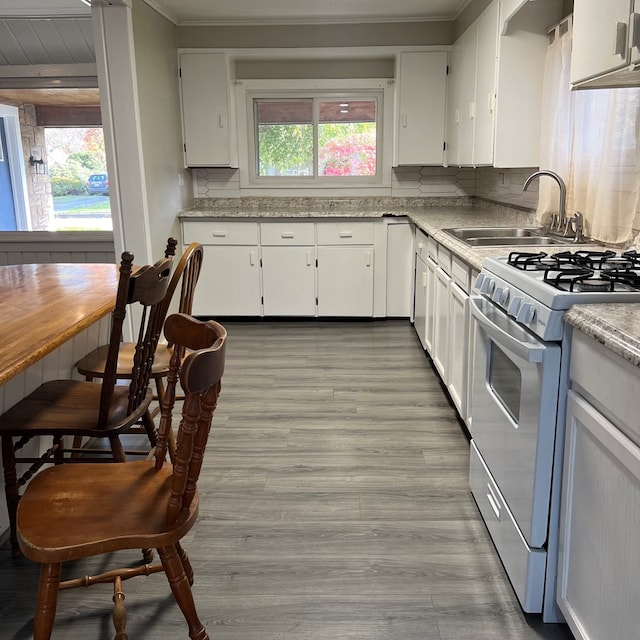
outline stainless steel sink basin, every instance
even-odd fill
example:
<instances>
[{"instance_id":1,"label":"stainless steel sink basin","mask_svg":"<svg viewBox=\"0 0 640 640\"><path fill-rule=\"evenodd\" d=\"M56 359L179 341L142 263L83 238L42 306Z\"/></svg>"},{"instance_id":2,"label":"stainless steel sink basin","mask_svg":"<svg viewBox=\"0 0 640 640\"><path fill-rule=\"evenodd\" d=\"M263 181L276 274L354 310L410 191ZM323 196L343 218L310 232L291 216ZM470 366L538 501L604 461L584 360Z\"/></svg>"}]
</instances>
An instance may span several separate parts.
<instances>
[{"instance_id":1,"label":"stainless steel sink basin","mask_svg":"<svg viewBox=\"0 0 640 640\"><path fill-rule=\"evenodd\" d=\"M481 227L473 228L461 228L443 229L447 233L471 246L485 247L494 246L521 246L540 245L569 244L571 240L545 234L544 228L538 227Z\"/></svg>"},{"instance_id":2,"label":"stainless steel sink basin","mask_svg":"<svg viewBox=\"0 0 640 640\"><path fill-rule=\"evenodd\" d=\"M471 246L490 246L515 245L519 246L542 245L567 244L567 242L559 238L547 236L531 236L527 237L498 237L476 238L470 238L464 241Z\"/></svg>"}]
</instances>

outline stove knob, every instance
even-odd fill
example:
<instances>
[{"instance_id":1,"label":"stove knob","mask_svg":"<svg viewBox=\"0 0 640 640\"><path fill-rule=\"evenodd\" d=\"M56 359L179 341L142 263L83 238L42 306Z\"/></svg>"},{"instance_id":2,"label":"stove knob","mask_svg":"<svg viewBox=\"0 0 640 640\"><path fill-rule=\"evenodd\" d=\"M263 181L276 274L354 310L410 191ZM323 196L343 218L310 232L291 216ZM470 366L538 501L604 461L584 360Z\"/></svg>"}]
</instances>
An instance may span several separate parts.
<instances>
[{"instance_id":1,"label":"stove knob","mask_svg":"<svg viewBox=\"0 0 640 640\"><path fill-rule=\"evenodd\" d=\"M474 285L474 289L478 290L482 290L481 289L482 284L485 279L485 274L481 273L480 272L476 278Z\"/></svg>"},{"instance_id":2,"label":"stove knob","mask_svg":"<svg viewBox=\"0 0 640 640\"><path fill-rule=\"evenodd\" d=\"M519 309L523 302L523 299L519 297L514 297L511 301L508 307L507 311L508 315L515 318L519 310Z\"/></svg>"},{"instance_id":3,"label":"stove knob","mask_svg":"<svg viewBox=\"0 0 640 640\"><path fill-rule=\"evenodd\" d=\"M528 303L523 303L520 307L516 316L516 321L521 323L528 324L534 319L535 315L535 308L532 304Z\"/></svg>"},{"instance_id":4,"label":"stove knob","mask_svg":"<svg viewBox=\"0 0 640 640\"><path fill-rule=\"evenodd\" d=\"M490 277L485 276L481 283L480 288L481 293L488 295L490 295L493 293L495 286L495 281Z\"/></svg>"}]
</instances>

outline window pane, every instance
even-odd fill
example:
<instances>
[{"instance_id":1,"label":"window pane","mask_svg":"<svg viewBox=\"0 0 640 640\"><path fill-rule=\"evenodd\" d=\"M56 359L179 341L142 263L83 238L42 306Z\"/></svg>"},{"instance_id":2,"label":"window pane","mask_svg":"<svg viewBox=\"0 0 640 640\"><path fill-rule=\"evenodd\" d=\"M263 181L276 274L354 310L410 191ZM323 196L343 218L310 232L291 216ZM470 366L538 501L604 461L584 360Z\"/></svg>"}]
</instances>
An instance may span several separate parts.
<instances>
[{"instance_id":1,"label":"window pane","mask_svg":"<svg viewBox=\"0 0 640 640\"><path fill-rule=\"evenodd\" d=\"M332 100L318 102L318 175L323 176L376 176L376 100Z\"/></svg>"},{"instance_id":2,"label":"window pane","mask_svg":"<svg viewBox=\"0 0 640 640\"><path fill-rule=\"evenodd\" d=\"M256 114L257 130L257 158L256 175L261 176L313 176L313 102L310 98L298 100L254 100Z\"/></svg>"}]
</instances>

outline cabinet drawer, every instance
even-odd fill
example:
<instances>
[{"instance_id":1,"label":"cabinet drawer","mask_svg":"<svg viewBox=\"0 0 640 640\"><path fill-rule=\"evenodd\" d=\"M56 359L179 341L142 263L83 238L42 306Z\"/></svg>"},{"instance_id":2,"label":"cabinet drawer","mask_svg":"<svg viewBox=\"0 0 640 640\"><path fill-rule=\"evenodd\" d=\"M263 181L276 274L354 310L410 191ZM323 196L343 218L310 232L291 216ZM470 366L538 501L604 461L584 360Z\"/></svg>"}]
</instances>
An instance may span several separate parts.
<instances>
[{"instance_id":1,"label":"cabinet drawer","mask_svg":"<svg viewBox=\"0 0 640 640\"><path fill-rule=\"evenodd\" d=\"M430 237L428 239L428 255L434 262L438 263L438 243L434 238Z\"/></svg>"},{"instance_id":2,"label":"cabinet drawer","mask_svg":"<svg viewBox=\"0 0 640 640\"><path fill-rule=\"evenodd\" d=\"M194 242L199 242L204 245L258 245L258 222L252 222L204 221L192 222L188 222L183 222L183 238L185 245Z\"/></svg>"},{"instance_id":3,"label":"cabinet drawer","mask_svg":"<svg viewBox=\"0 0 640 640\"><path fill-rule=\"evenodd\" d=\"M640 383L640 370L624 359L574 328L572 339L570 374L572 388L577 389L582 395L636 444L640 447L640 426L638 420L640 413L640 397L638 390Z\"/></svg>"},{"instance_id":4,"label":"cabinet drawer","mask_svg":"<svg viewBox=\"0 0 640 640\"><path fill-rule=\"evenodd\" d=\"M374 244L374 227L372 222L362 222L346 221L348 222L330 223L317 223L317 241L319 245L338 245L343 244L347 245Z\"/></svg>"},{"instance_id":5,"label":"cabinet drawer","mask_svg":"<svg viewBox=\"0 0 640 640\"><path fill-rule=\"evenodd\" d=\"M469 480L472 493L488 530L499 553L503 564L522 607L525 612L540 612L542 607L546 560L546 551L529 547L518 528L495 482L480 455L478 450L472 440L470 451L470 465Z\"/></svg>"},{"instance_id":6,"label":"cabinet drawer","mask_svg":"<svg viewBox=\"0 0 640 640\"><path fill-rule=\"evenodd\" d=\"M419 229L416 228L415 235L415 251L418 256L426 263L428 252L428 247L429 237L423 232Z\"/></svg>"},{"instance_id":7,"label":"cabinet drawer","mask_svg":"<svg viewBox=\"0 0 640 640\"><path fill-rule=\"evenodd\" d=\"M452 254L451 259L451 276L454 281L465 293L469 293L469 280L470 270L466 263L456 256Z\"/></svg>"},{"instance_id":8,"label":"cabinet drawer","mask_svg":"<svg viewBox=\"0 0 640 640\"><path fill-rule=\"evenodd\" d=\"M311 246L315 244L314 230L315 226L313 222L304 223L294 222L276 222L272 223L260 223L261 244L276 246L282 245Z\"/></svg>"},{"instance_id":9,"label":"cabinet drawer","mask_svg":"<svg viewBox=\"0 0 640 640\"><path fill-rule=\"evenodd\" d=\"M441 245L438 245L438 258L437 260L438 264L447 275L451 275L451 260L452 256L450 251Z\"/></svg>"}]
</instances>

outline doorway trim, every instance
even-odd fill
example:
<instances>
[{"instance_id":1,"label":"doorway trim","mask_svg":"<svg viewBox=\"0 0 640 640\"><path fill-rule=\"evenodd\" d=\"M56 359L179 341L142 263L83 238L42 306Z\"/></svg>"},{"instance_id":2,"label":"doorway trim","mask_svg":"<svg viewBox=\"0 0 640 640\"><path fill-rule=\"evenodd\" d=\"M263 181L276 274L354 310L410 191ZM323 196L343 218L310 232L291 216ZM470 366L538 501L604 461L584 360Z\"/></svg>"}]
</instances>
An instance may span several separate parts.
<instances>
[{"instance_id":1,"label":"doorway trim","mask_svg":"<svg viewBox=\"0 0 640 640\"><path fill-rule=\"evenodd\" d=\"M4 118L8 158L16 221L17 231L31 231L31 226L29 212L29 204L23 151L21 137L19 114L18 107L0 104L0 117Z\"/></svg>"}]
</instances>

